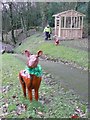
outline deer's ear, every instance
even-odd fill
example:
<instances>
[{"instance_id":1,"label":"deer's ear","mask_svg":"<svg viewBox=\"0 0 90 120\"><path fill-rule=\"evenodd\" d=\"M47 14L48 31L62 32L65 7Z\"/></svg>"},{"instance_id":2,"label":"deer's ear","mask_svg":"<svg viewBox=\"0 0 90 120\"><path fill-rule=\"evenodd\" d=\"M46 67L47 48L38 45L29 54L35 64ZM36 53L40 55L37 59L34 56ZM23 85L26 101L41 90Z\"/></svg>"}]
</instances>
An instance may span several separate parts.
<instances>
[{"instance_id":1,"label":"deer's ear","mask_svg":"<svg viewBox=\"0 0 90 120\"><path fill-rule=\"evenodd\" d=\"M30 53L28 50L25 50L25 53L26 57L30 57L31 54Z\"/></svg>"},{"instance_id":2,"label":"deer's ear","mask_svg":"<svg viewBox=\"0 0 90 120\"><path fill-rule=\"evenodd\" d=\"M38 57L40 57L43 53L41 50L37 52Z\"/></svg>"}]
</instances>

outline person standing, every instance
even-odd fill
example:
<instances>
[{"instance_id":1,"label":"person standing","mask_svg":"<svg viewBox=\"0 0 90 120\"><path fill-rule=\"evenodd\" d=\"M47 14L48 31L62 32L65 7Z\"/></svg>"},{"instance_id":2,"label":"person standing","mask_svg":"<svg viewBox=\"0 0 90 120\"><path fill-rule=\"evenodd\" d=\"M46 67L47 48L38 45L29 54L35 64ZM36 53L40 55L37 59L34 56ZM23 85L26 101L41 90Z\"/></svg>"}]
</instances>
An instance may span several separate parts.
<instances>
[{"instance_id":1,"label":"person standing","mask_svg":"<svg viewBox=\"0 0 90 120\"><path fill-rule=\"evenodd\" d=\"M44 29L45 36L45 40L46 40L50 39L51 35L51 29L49 25L47 25Z\"/></svg>"}]
</instances>

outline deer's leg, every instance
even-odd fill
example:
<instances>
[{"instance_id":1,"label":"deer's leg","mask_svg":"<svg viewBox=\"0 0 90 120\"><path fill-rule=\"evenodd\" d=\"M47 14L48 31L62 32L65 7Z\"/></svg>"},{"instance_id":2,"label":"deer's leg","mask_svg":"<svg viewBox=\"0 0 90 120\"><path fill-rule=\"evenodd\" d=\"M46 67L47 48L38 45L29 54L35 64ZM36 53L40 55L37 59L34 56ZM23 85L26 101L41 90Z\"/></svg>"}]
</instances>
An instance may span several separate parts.
<instances>
[{"instance_id":1,"label":"deer's leg","mask_svg":"<svg viewBox=\"0 0 90 120\"><path fill-rule=\"evenodd\" d=\"M38 93L41 81L41 77L37 79L38 81L36 84L34 91L35 91L35 100L38 101L39 95Z\"/></svg>"},{"instance_id":2,"label":"deer's leg","mask_svg":"<svg viewBox=\"0 0 90 120\"><path fill-rule=\"evenodd\" d=\"M26 96L26 86L24 81L21 75L19 73L19 78L22 88L24 96L25 98Z\"/></svg>"},{"instance_id":3,"label":"deer's leg","mask_svg":"<svg viewBox=\"0 0 90 120\"><path fill-rule=\"evenodd\" d=\"M38 101L38 97L39 97L38 93L38 89L35 89L35 100Z\"/></svg>"},{"instance_id":4,"label":"deer's leg","mask_svg":"<svg viewBox=\"0 0 90 120\"><path fill-rule=\"evenodd\" d=\"M30 101L32 101L32 89L30 88L28 88L28 96Z\"/></svg>"},{"instance_id":5,"label":"deer's leg","mask_svg":"<svg viewBox=\"0 0 90 120\"><path fill-rule=\"evenodd\" d=\"M22 86L24 97L26 97L26 87L25 83L20 84L22 85Z\"/></svg>"}]
</instances>

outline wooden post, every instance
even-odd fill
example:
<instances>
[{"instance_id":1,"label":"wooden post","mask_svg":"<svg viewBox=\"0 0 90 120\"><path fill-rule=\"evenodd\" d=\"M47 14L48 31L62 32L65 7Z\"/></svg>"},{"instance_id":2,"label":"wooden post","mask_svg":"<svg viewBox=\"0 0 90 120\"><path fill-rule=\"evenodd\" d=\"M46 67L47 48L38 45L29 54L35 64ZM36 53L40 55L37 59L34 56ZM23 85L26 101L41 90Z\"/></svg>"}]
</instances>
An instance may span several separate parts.
<instances>
[{"instance_id":1,"label":"wooden post","mask_svg":"<svg viewBox=\"0 0 90 120\"><path fill-rule=\"evenodd\" d=\"M76 21L75 18L77 17L74 17L74 28L76 28Z\"/></svg>"},{"instance_id":2,"label":"wooden post","mask_svg":"<svg viewBox=\"0 0 90 120\"><path fill-rule=\"evenodd\" d=\"M64 33L63 37L67 38L67 31L69 30L64 29ZM67 25L66 20L66 16L64 16L64 28L67 28L66 23Z\"/></svg>"},{"instance_id":3,"label":"wooden post","mask_svg":"<svg viewBox=\"0 0 90 120\"><path fill-rule=\"evenodd\" d=\"M71 29L72 27L72 15L71 17Z\"/></svg>"},{"instance_id":4,"label":"wooden post","mask_svg":"<svg viewBox=\"0 0 90 120\"><path fill-rule=\"evenodd\" d=\"M83 29L83 17L82 15L82 19L81 28L81 37L82 39Z\"/></svg>"},{"instance_id":5,"label":"wooden post","mask_svg":"<svg viewBox=\"0 0 90 120\"><path fill-rule=\"evenodd\" d=\"M61 17L59 17L59 32L58 30L59 33L58 35L60 38L61 34Z\"/></svg>"},{"instance_id":6,"label":"wooden post","mask_svg":"<svg viewBox=\"0 0 90 120\"><path fill-rule=\"evenodd\" d=\"M76 26L74 27L78 28L78 25L77 27L78 24L77 25L78 18L78 16L76 16L76 25L75 23ZM76 35L78 38L78 30L77 28Z\"/></svg>"},{"instance_id":7,"label":"wooden post","mask_svg":"<svg viewBox=\"0 0 90 120\"><path fill-rule=\"evenodd\" d=\"M79 29L80 27L80 15L79 17Z\"/></svg>"},{"instance_id":8,"label":"wooden post","mask_svg":"<svg viewBox=\"0 0 90 120\"><path fill-rule=\"evenodd\" d=\"M77 25L78 19L78 17L76 17L76 28L78 28L78 23Z\"/></svg>"},{"instance_id":9,"label":"wooden post","mask_svg":"<svg viewBox=\"0 0 90 120\"><path fill-rule=\"evenodd\" d=\"M78 28L78 14L77 12L76 21L76 28Z\"/></svg>"},{"instance_id":10,"label":"wooden post","mask_svg":"<svg viewBox=\"0 0 90 120\"><path fill-rule=\"evenodd\" d=\"M83 15L82 17L82 30L83 28Z\"/></svg>"},{"instance_id":11,"label":"wooden post","mask_svg":"<svg viewBox=\"0 0 90 120\"><path fill-rule=\"evenodd\" d=\"M66 15L64 18L64 28L66 28Z\"/></svg>"},{"instance_id":12,"label":"wooden post","mask_svg":"<svg viewBox=\"0 0 90 120\"><path fill-rule=\"evenodd\" d=\"M55 16L55 35L57 35L57 18Z\"/></svg>"},{"instance_id":13,"label":"wooden post","mask_svg":"<svg viewBox=\"0 0 90 120\"><path fill-rule=\"evenodd\" d=\"M71 29L70 30L71 34L70 35L70 40L73 36L72 35L73 31L72 33L72 27L73 23L72 25L73 21L72 20L73 16L73 12L71 12L71 27L70 25Z\"/></svg>"}]
</instances>

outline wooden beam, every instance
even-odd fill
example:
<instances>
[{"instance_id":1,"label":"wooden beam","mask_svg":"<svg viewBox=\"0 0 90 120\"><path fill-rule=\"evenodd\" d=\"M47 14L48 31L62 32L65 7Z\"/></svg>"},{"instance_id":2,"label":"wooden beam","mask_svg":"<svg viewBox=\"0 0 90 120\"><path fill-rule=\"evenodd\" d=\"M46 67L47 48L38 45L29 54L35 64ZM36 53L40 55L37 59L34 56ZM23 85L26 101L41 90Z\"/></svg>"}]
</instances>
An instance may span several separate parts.
<instances>
[{"instance_id":1,"label":"wooden beam","mask_svg":"<svg viewBox=\"0 0 90 120\"><path fill-rule=\"evenodd\" d=\"M66 28L66 15L64 18L64 28Z\"/></svg>"},{"instance_id":2,"label":"wooden beam","mask_svg":"<svg viewBox=\"0 0 90 120\"><path fill-rule=\"evenodd\" d=\"M57 20L55 16L55 35L57 35Z\"/></svg>"},{"instance_id":3,"label":"wooden beam","mask_svg":"<svg viewBox=\"0 0 90 120\"><path fill-rule=\"evenodd\" d=\"M80 15L79 17L79 29L80 27Z\"/></svg>"},{"instance_id":4,"label":"wooden beam","mask_svg":"<svg viewBox=\"0 0 90 120\"><path fill-rule=\"evenodd\" d=\"M72 27L72 15L71 17L71 29Z\"/></svg>"},{"instance_id":5,"label":"wooden beam","mask_svg":"<svg viewBox=\"0 0 90 120\"><path fill-rule=\"evenodd\" d=\"M77 27L77 22L78 18L76 16L76 29Z\"/></svg>"},{"instance_id":6,"label":"wooden beam","mask_svg":"<svg viewBox=\"0 0 90 120\"><path fill-rule=\"evenodd\" d=\"M59 17L59 32L58 30L59 33L58 35L60 38L61 34L61 17Z\"/></svg>"},{"instance_id":7,"label":"wooden beam","mask_svg":"<svg viewBox=\"0 0 90 120\"><path fill-rule=\"evenodd\" d=\"M83 29L83 17L82 15L82 19L81 28L81 37L82 39Z\"/></svg>"},{"instance_id":8,"label":"wooden beam","mask_svg":"<svg viewBox=\"0 0 90 120\"><path fill-rule=\"evenodd\" d=\"M83 28L83 15L82 17L82 30Z\"/></svg>"},{"instance_id":9,"label":"wooden beam","mask_svg":"<svg viewBox=\"0 0 90 120\"><path fill-rule=\"evenodd\" d=\"M76 20L75 22L75 16L74 18L74 28L76 28L76 22L75 24Z\"/></svg>"}]
</instances>

